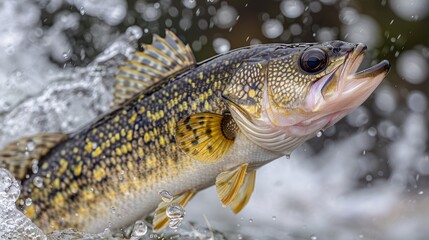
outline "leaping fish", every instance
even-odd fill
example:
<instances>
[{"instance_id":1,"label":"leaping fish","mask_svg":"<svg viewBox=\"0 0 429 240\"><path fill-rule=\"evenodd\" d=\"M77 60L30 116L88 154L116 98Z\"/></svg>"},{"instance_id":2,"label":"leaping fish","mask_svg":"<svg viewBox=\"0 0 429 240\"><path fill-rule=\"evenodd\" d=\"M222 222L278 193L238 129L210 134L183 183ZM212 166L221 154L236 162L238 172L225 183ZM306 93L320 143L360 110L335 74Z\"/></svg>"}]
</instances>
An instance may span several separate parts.
<instances>
[{"instance_id":1,"label":"leaping fish","mask_svg":"<svg viewBox=\"0 0 429 240\"><path fill-rule=\"evenodd\" d=\"M189 46L184 44L172 31L166 31L165 37L154 36L152 44L143 45L144 50L135 52L124 65L119 67L115 80L114 107L112 111L76 133L43 133L21 139L6 146L0 153L0 166L10 169L22 182L21 200L17 203L24 213L46 232L67 228L73 228L88 232L101 232L106 228L119 229L127 226L155 211L154 230L160 230L167 225L168 219L165 213L166 204L160 198L159 191L167 189L174 197L173 202L184 206L200 190L215 185L220 202L237 213L246 205L254 189L256 170L263 165L292 152L295 148L321 130L330 127L366 100L386 76L390 67L389 62L385 60L365 70L356 72L363 60L366 47L362 44L333 41L323 43L265 44L240 48L197 63ZM35 160L39 163L37 173L30 170ZM32 205L19 204L28 198L32 199Z\"/></svg>"}]
</instances>

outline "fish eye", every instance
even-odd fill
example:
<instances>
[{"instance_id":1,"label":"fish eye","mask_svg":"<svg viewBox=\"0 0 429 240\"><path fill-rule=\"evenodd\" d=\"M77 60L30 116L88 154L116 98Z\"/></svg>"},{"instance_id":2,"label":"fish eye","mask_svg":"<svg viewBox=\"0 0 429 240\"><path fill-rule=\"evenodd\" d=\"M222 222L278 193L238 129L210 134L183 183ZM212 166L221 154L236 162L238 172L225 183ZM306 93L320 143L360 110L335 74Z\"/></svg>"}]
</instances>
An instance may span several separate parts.
<instances>
[{"instance_id":1,"label":"fish eye","mask_svg":"<svg viewBox=\"0 0 429 240\"><path fill-rule=\"evenodd\" d=\"M319 72L326 67L328 61L328 57L326 53L321 49L317 48L310 48L302 53L300 60L300 65L303 70L309 73L315 73Z\"/></svg>"}]
</instances>

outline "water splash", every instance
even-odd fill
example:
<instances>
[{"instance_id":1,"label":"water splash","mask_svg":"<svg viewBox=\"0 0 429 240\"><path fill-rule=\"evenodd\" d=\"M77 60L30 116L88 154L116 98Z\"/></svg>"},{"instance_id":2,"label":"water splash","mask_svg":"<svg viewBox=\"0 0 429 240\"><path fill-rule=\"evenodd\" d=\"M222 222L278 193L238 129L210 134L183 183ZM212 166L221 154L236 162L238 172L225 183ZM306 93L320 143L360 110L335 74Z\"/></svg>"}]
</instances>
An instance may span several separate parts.
<instances>
[{"instance_id":1,"label":"water splash","mask_svg":"<svg viewBox=\"0 0 429 240\"><path fill-rule=\"evenodd\" d=\"M18 198L20 194L20 187L18 183L15 179L7 170L0 168L0 239L47 239L46 235L27 218L23 213L16 209L15 203Z\"/></svg>"}]
</instances>

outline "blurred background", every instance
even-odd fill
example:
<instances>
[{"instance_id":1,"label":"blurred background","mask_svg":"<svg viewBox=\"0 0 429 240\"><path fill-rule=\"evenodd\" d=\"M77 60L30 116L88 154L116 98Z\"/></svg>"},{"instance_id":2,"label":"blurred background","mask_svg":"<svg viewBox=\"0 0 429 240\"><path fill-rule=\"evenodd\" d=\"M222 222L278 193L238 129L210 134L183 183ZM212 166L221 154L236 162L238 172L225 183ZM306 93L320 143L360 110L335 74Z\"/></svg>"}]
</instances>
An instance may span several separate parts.
<instances>
[{"instance_id":1,"label":"blurred background","mask_svg":"<svg viewBox=\"0 0 429 240\"><path fill-rule=\"evenodd\" d=\"M322 135L309 141L294 152L290 159L280 159L258 170L256 189L247 207L240 215L233 215L230 210L222 208L213 189L208 189L197 195L187 208L186 220L216 229L229 239L427 239L429 235L429 164L427 135L428 131L429 61L429 0L269 0L261 1L183 0L179 1L121 0L2 0L0 4L0 126L0 147L20 137L40 132L73 132L108 110L112 97L112 82L116 68L142 43L150 43L153 33L163 35L165 29L170 29L191 46L198 61L236 48L253 44L276 42L287 43L325 41L336 39L367 44L369 50L363 66L367 67L383 59L388 59L393 66L389 75L367 102Z\"/></svg>"}]
</instances>

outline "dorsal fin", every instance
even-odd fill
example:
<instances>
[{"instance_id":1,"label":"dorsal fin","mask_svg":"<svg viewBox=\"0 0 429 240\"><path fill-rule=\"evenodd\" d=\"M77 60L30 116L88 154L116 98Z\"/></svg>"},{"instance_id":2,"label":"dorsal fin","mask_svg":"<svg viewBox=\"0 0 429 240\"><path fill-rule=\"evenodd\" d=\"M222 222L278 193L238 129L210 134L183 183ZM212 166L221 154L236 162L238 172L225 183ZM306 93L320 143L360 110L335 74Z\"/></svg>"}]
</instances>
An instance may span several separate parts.
<instances>
[{"instance_id":1,"label":"dorsal fin","mask_svg":"<svg viewBox=\"0 0 429 240\"><path fill-rule=\"evenodd\" d=\"M143 44L143 51L134 53L126 64L120 67L115 79L114 105L117 106L131 98L136 94L167 77L181 72L195 65L196 62L193 53L189 46L184 44L173 32L167 30L165 38L161 38L159 35L154 35L152 44Z\"/></svg>"},{"instance_id":2,"label":"dorsal fin","mask_svg":"<svg viewBox=\"0 0 429 240\"><path fill-rule=\"evenodd\" d=\"M5 168L12 172L17 179L23 180L25 176L29 171L34 163L33 161L38 161L45 155L55 146L60 142L66 139L68 135L61 133L51 133L49 134L38 134L33 136L27 137L22 138L11 143L7 145L4 149L0 151L0 167Z\"/></svg>"}]
</instances>

